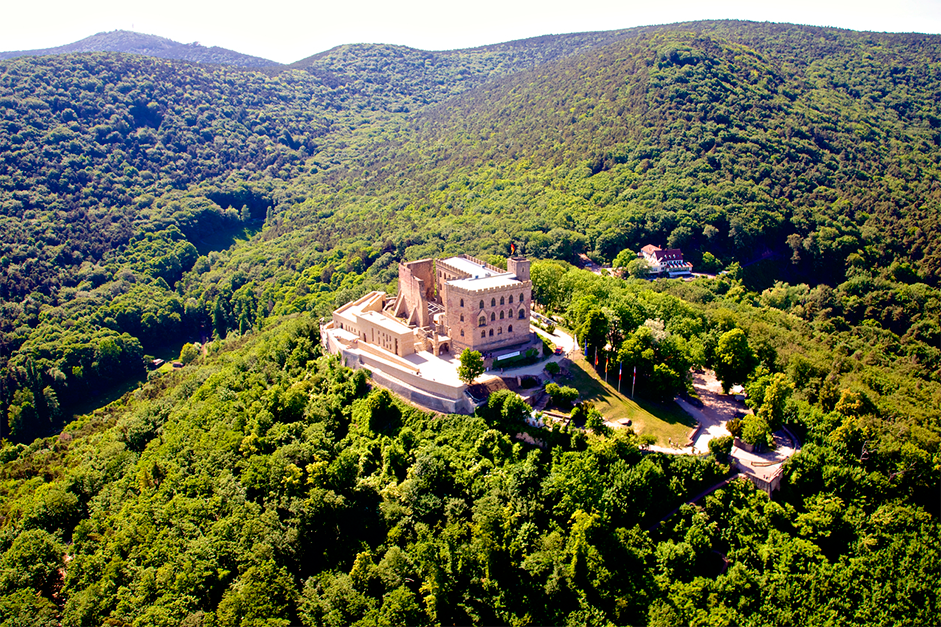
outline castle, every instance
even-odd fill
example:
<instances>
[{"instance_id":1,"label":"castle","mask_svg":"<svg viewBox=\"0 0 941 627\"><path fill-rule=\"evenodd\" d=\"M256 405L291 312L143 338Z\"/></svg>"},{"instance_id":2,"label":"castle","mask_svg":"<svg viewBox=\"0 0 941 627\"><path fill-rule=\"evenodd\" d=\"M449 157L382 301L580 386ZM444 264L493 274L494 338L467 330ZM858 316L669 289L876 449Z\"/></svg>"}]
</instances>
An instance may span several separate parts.
<instances>
[{"instance_id":1,"label":"castle","mask_svg":"<svg viewBox=\"0 0 941 627\"><path fill-rule=\"evenodd\" d=\"M531 284L529 259L509 257L507 271L470 256L462 255L443 259L427 259L399 264L399 295L392 297L381 291L371 292L336 309L331 319L322 326L322 340L327 350L341 356L345 364L353 368L369 367L372 379L411 401L433 410L454 413L471 413L475 404L466 394L466 385L457 378L457 357L465 348L491 354L497 359L514 355L517 350L522 351L535 340L530 330Z\"/></svg>"},{"instance_id":2,"label":"castle","mask_svg":"<svg viewBox=\"0 0 941 627\"><path fill-rule=\"evenodd\" d=\"M530 260L513 256L507 260L508 269L504 270L473 257L462 254L445 259L426 259L399 264L399 288L397 297L389 297L383 292L373 292L334 311L332 321L328 328L343 331L351 338L403 357L425 349L437 356L443 353L459 354L465 349L492 352L531 341L530 312L532 284L530 278Z\"/></svg>"}]
</instances>

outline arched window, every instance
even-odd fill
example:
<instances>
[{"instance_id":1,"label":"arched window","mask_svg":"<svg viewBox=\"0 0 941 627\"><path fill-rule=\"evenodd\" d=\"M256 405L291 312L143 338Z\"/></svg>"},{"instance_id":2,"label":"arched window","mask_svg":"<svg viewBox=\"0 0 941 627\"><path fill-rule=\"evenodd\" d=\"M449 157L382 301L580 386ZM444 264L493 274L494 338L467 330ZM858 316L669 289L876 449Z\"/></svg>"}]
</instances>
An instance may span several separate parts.
<instances>
[{"instance_id":1,"label":"arched window","mask_svg":"<svg viewBox=\"0 0 941 627\"><path fill-rule=\"evenodd\" d=\"M486 318L485 316L481 316L478 321L478 326L482 327L486 325Z\"/></svg>"},{"instance_id":2,"label":"arched window","mask_svg":"<svg viewBox=\"0 0 941 627\"><path fill-rule=\"evenodd\" d=\"M525 315L524 310L522 309L520 309L518 314L518 318L520 319L524 319Z\"/></svg>"},{"instance_id":3,"label":"arched window","mask_svg":"<svg viewBox=\"0 0 941 627\"><path fill-rule=\"evenodd\" d=\"M509 298L509 304L513 304L514 300L514 299L513 295L510 295Z\"/></svg>"},{"instance_id":4,"label":"arched window","mask_svg":"<svg viewBox=\"0 0 941 627\"><path fill-rule=\"evenodd\" d=\"M464 303L463 299L460 299L460 307L464 307Z\"/></svg>"},{"instance_id":5,"label":"arched window","mask_svg":"<svg viewBox=\"0 0 941 627\"><path fill-rule=\"evenodd\" d=\"M504 311L501 310L500 315L500 319L504 319L505 315L504 316Z\"/></svg>"},{"instance_id":6,"label":"arched window","mask_svg":"<svg viewBox=\"0 0 941 627\"><path fill-rule=\"evenodd\" d=\"M481 331L481 338L484 339L486 338L486 331Z\"/></svg>"},{"instance_id":7,"label":"arched window","mask_svg":"<svg viewBox=\"0 0 941 627\"><path fill-rule=\"evenodd\" d=\"M502 327L499 327L498 330L497 335L502 335L503 331Z\"/></svg>"},{"instance_id":8,"label":"arched window","mask_svg":"<svg viewBox=\"0 0 941 627\"><path fill-rule=\"evenodd\" d=\"M508 333L512 333L513 331L513 326L511 325L509 325L508 329Z\"/></svg>"},{"instance_id":9,"label":"arched window","mask_svg":"<svg viewBox=\"0 0 941 627\"><path fill-rule=\"evenodd\" d=\"M493 297L491 301L491 305L492 307L496 306L496 299L494 298Z\"/></svg>"},{"instance_id":10,"label":"arched window","mask_svg":"<svg viewBox=\"0 0 941 627\"><path fill-rule=\"evenodd\" d=\"M462 329L460 332L460 336L463 337L464 337L465 333L466 332Z\"/></svg>"},{"instance_id":11,"label":"arched window","mask_svg":"<svg viewBox=\"0 0 941 627\"><path fill-rule=\"evenodd\" d=\"M491 338L494 334L494 333L493 329L490 329L489 331L489 335Z\"/></svg>"},{"instance_id":12,"label":"arched window","mask_svg":"<svg viewBox=\"0 0 941 627\"><path fill-rule=\"evenodd\" d=\"M522 303L524 302L524 298L523 294L521 294L519 300L520 303Z\"/></svg>"},{"instance_id":13,"label":"arched window","mask_svg":"<svg viewBox=\"0 0 941 627\"><path fill-rule=\"evenodd\" d=\"M492 312L491 315L491 321L495 321L496 318L495 313Z\"/></svg>"},{"instance_id":14,"label":"arched window","mask_svg":"<svg viewBox=\"0 0 941 627\"><path fill-rule=\"evenodd\" d=\"M464 322L464 316L462 313L460 316L460 322Z\"/></svg>"},{"instance_id":15,"label":"arched window","mask_svg":"<svg viewBox=\"0 0 941 627\"><path fill-rule=\"evenodd\" d=\"M505 304L505 300L503 296L501 296L500 303L501 306Z\"/></svg>"},{"instance_id":16,"label":"arched window","mask_svg":"<svg viewBox=\"0 0 941 627\"><path fill-rule=\"evenodd\" d=\"M479 309L483 309L484 307L484 302L485 301L481 300L479 305Z\"/></svg>"}]
</instances>

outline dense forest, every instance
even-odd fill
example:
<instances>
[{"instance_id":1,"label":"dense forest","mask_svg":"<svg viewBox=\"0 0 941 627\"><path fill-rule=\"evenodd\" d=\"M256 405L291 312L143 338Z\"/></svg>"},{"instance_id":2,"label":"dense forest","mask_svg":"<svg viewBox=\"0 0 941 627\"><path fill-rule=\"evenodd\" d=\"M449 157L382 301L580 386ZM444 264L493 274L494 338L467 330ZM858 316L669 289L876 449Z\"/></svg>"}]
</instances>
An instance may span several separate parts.
<instances>
[{"instance_id":1,"label":"dense forest","mask_svg":"<svg viewBox=\"0 0 941 627\"><path fill-rule=\"evenodd\" d=\"M114 53L69 54L0 60L0 623L41 625L654 624L925 624L941 613L941 231L941 38L740 22L698 23L540 38L462 51L428 52L383 45L346 46L263 72ZM708 368L749 390L755 410L742 421L743 437L757 442L784 423L803 441L773 499L736 480L693 506L681 504L731 471L721 450L701 457L652 454L643 435L629 430L526 427L527 407L512 394L497 393L472 417L419 412L321 351L318 318L369 289L395 290L398 261L465 252L502 262L512 243L533 259L533 297L540 307L612 360L637 368L642 392L658 402L688 390L690 369ZM699 269L723 274L686 283L595 275L576 267L580 255L622 267L646 243L681 248ZM182 353L185 368L147 374L152 357ZM516 439L520 431L543 443L540 448Z\"/></svg>"}]
</instances>

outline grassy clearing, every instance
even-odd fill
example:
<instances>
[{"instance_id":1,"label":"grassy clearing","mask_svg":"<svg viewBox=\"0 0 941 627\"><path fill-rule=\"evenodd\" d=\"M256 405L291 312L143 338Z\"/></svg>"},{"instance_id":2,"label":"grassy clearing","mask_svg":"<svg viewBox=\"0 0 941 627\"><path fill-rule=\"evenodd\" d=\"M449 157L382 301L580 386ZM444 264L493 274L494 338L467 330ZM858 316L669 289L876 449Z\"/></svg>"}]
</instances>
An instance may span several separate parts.
<instances>
[{"instance_id":1,"label":"grassy clearing","mask_svg":"<svg viewBox=\"0 0 941 627\"><path fill-rule=\"evenodd\" d=\"M617 374L609 373L609 384L606 384L583 357L579 356L571 364L570 370L572 378L564 383L576 388L580 394L580 399L591 401L608 421L618 421L626 418L633 421L633 428L637 433L655 435L658 444L667 445L670 438L675 442L684 442L689 431L695 424L692 418L674 403L658 403L637 397L633 400L628 397L630 385L630 378L626 373L621 384L624 394L617 392Z\"/></svg>"}]
</instances>

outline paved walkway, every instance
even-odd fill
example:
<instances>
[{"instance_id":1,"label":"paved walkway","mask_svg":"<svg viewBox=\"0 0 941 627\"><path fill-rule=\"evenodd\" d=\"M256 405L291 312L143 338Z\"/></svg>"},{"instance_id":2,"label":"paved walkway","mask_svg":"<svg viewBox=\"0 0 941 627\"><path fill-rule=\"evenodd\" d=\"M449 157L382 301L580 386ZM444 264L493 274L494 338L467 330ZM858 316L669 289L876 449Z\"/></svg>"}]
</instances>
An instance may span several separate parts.
<instances>
[{"instance_id":1,"label":"paved walkway","mask_svg":"<svg viewBox=\"0 0 941 627\"><path fill-rule=\"evenodd\" d=\"M729 435L725 424L739 413L752 412L732 396L724 394L720 383L711 371L694 373L693 384L703 404L703 408L697 408L682 399L676 399L677 403L701 425L691 447L649 445L648 450L668 454L704 455L709 453L708 444L714 438ZM799 451L799 443L786 428L774 434L776 448L762 453L750 453L736 446L731 449L730 458L737 463L744 473L768 481L780 470L782 463Z\"/></svg>"},{"instance_id":2,"label":"paved walkway","mask_svg":"<svg viewBox=\"0 0 941 627\"><path fill-rule=\"evenodd\" d=\"M427 351L421 351L404 357L403 359L417 367L422 377L429 380L441 382L456 386L462 385L457 376L457 369L460 364L459 356L446 354L438 357Z\"/></svg>"}]
</instances>

